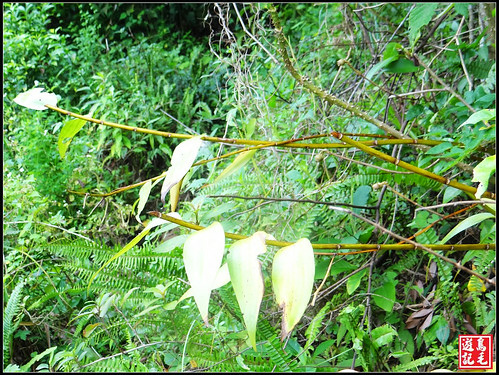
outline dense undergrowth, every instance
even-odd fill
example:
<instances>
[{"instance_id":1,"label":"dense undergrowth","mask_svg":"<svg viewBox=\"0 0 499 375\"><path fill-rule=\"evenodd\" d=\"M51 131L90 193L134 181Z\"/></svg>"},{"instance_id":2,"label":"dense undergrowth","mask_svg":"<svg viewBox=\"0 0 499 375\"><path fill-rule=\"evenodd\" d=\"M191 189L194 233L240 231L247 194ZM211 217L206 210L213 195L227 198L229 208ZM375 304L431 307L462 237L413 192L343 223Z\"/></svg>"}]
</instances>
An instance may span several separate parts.
<instances>
[{"instance_id":1,"label":"dense undergrowth","mask_svg":"<svg viewBox=\"0 0 499 375\"><path fill-rule=\"evenodd\" d=\"M270 285L271 260L278 248L271 246L261 260L266 284L257 330L257 353L250 346L233 288L228 284L212 292L209 326L204 326L192 298L173 305L188 289L181 248L191 230L170 223L151 232L140 244L102 270L88 289L87 285L97 270L144 227L136 219L139 188L106 197L93 196L158 176L168 168L173 151L181 140L87 123L73 139L63 159L58 152L58 134L68 119L53 111L34 112L16 105L13 98L36 85L60 96L58 107L95 118L146 129L238 139L283 141L338 131L359 141L378 140L381 152L443 177L476 187L473 171L482 160L495 154L495 53L494 10L486 3L418 5L410 4L280 4L275 11L266 4L98 4L4 3L4 241L4 370L69 371L336 371L346 368L382 372L457 369L459 333L495 334L495 286L454 266L459 264L491 281L495 279L495 250L439 251L454 263L421 250L394 250L333 256L316 254L315 299L287 341L280 342L280 316ZM184 221L206 226L219 220L226 231L246 235L262 230L285 242L307 237L313 244L398 244L385 229L407 239L425 228L414 240L422 244L439 244L456 225L479 214L495 212L495 205L471 205L469 194L367 154L355 148L318 148L266 148L258 151L246 165L228 178L213 182L233 157L194 167L183 184L178 211ZM492 214L459 231L447 244L495 244L495 220ZM410 139L439 141L433 145L382 144L388 134L369 119L374 118ZM234 145L205 142L197 160L214 158L235 149ZM306 82L369 115L362 117L307 89ZM170 210L154 189L143 212ZM285 38L288 63L277 36L280 31ZM332 136L313 139L314 144L335 142ZM487 188L488 193L496 191L492 170ZM283 26L276 33L274 14ZM474 122L473 114L484 115Z\"/></svg>"}]
</instances>

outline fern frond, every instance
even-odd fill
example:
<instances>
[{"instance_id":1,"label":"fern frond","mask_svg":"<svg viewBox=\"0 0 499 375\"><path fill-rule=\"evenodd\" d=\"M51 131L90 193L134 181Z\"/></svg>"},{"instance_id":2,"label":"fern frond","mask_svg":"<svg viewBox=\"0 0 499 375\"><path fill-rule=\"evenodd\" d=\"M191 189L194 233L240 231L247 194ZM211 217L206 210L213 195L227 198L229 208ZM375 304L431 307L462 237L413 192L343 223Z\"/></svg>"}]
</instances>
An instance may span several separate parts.
<instances>
[{"instance_id":1,"label":"fern frond","mask_svg":"<svg viewBox=\"0 0 499 375\"><path fill-rule=\"evenodd\" d=\"M12 292L10 296L5 309L4 308L3 327L3 342L4 366L8 361L10 357L10 350L12 342L12 337L14 332L17 328L20 321L14 322L15 318L18 317L19 312L21 308L22 289L25 283L23 279L22 281L18 283Z\"/></svg>"},{"instance_id":2,"label":"fern frond","mask_svg":"<svg viewBox=\"0 0 499 375\"><path fill-rule=\"evenodd\" d=\"M257 325L258 329L257 333L261 335L266 342L264 344L265 353L268 355L270 360L275 367L274 371L284 372L285 371L291 371L297 367L297 362L291 359L291 355L283 350L282 346L277 334L270 324L267 320L259 320Z\"/></svg>"},{"instance_id":3,"label":"fern frond","mask_svg":"<svg viewBox=\"0 0 499 375\"><path fill-rule=\"evenodd\" d=\"M314 343L318 335L324 318L326 314L330 311L331 307L331 302L326 303L314 317L310 323L305 333L305 337L308 339L305 345L304 350L309 350L310 346Z\"/></svg>"}]
</instances>

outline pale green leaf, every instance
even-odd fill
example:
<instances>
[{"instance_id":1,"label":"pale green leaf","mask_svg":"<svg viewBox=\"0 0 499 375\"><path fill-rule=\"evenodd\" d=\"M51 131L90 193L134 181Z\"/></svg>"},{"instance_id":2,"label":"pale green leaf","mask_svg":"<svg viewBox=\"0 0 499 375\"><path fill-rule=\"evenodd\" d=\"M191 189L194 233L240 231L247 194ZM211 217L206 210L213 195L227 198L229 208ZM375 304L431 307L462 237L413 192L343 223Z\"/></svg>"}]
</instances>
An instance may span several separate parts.
<instances>
[{"instance_id":1,"label":"pale green leaf","mask_svg":"<svg viewBox=\"0 0 499 375\"><path fill-rule=\"evenodd\" d=\"M415 45L420 36L420 29L425 26L431 21L436 10L439 4L437 3L418 3L415 7L411 12L409 16L409 40L411 48Z\"/></svg>"},{"instance_id":2,"label":"pale green leaf","mask_svg":"<svg viewBox=\"0 0 499 375\"><path fill-rule=\"evenodd\" d=\"M285 338L299 321L305 311L311 296L313 286L315 267L313 249L309 240L305 238L299 240L294 244L280 249L274 256L272 272L272 282L274 291L278 305L284 310L282 324L281 338Z\"/></svg>"},{"instance_id":3,"label":"pale green leaf","mask_svg":"<svg viewBox=\"0 0 499 375\"><path fill-rule=\"evenodd\" d=\"M61 159L64 159L67 150L74 136L79 132L81 128L85 125L86 121L81 119L72 119L74 120L67 121L61 130L59 134L58 141L58 148L60 155Z\"/></svg>"},{"instance_id":4,"label":"pale green leaf","mask_svg":"<svg viewBox=\"0 0 499 375\"><path fill-rule=\"evenodd\" d=\"M473 170L473 177L472 182L480 182L477 188L476 197L479 200L483 194L487 189L490 176L495 172L496 168L496 155L493 155L486 158L479 163Z\"/></svg>"},{"instance_id":5,"label":"pale green leaf","mask_svg":"<svg viewBox=\"0 0 499 375\"><path fill-rule=\"evenodd\" d=\"M213 183L216 183L228 177L236 172L249 162L257 150L253 150L245 151L238 155L232 163L221 172L219 176L215 179Z\"/></svg>"},{"instance_id":6,"label":"pale green leaf","mask_svg":"<svg viewBox=\"0 0 499 375\"><path fill-rule=\"evenodd\" d=\"M58 96L52 93L42 92L45 88L34 88L16 96L14 102L20 105L30 109L39 110L44 110L49 109L45 105L57 106Z\"/></svg>"},{"instance_id":7,"label":"pale green leaf","mask_svg":"<svg viewBox=\"0 0 499 375\"><path fill-rule=\"evenodd\" d=\"M171 160L171 165L166 174L161 191L161 201L164 202L166 194L168 193L173 186L180 182L182 178L186 175L194 162L197 156L202 143L201 137L197 136L184 141L177 146L173 152Z\"/></svg>"},{"instance_id":8,"label":"pale green leaf","mask_svg":"<svg viewBox=\"0 0 499 375\"><path fill-rule=\"evenodd\" d=\"M139 192L139 202L137 208L136 220L140 223L142 223L141 219L140 218L140 214L144 208L146 204L149 197L152 185L152 181L150 179L146 181L146 182L141 188Z\"/></svg>"},{"instance_id":9,"label":"pale green leaf","mask_svg":"<svg viewBox=\"0 0 499 375\"><path fill-rule=\"evenodd\" d=\"M253 348L256 352L256 330L258 315L264 292L264 280L261 268L261 264L257 257L266 251L265 239L267 234L263 232L257 232L250 237L236 242L230 247L227 261L231 282L239 305L243 316L244 322Z\"/></svg>"},{"instance_id":10,"label":"pale green leaf","mask_svg":"<svg viewBox=\"0 0 499 375\"><path fill-rule=\"evenodd\" d=\"M208 306L211 293L219 269L221 265L224 252L225 242L225 234L222 225L215 221L212 225L190 235L185 242L183 252L183 256L185 268L195 301L202 318L206 325L208 324Z\"/></svg>"},{"instance_id":11,"label":"pale green leaf","mask_svg":"<svg viewBox=\"0 0 499 375\"><path fill-rule=\"evenodd\" d=\"M490 213L480 213L467 218L454 227L440 242L440 244L444 244L451 238L470 227L480 223L485 220L491 218L496 217Z\"/></svg>"},{"instance_id":12,"label":"pale green leaf","mask_svg":"<svg viewBox=\"0 0 499 375\"><path fill-rule=\"evenodd\" d=\"M496 115L496 110L494 109L484 109L474 113L462 124L458 127L458 129L467 124L472 124L472 125L477 123L483 121L484 123L492 119L495 119Z\"/></svg>"}]
</instances>

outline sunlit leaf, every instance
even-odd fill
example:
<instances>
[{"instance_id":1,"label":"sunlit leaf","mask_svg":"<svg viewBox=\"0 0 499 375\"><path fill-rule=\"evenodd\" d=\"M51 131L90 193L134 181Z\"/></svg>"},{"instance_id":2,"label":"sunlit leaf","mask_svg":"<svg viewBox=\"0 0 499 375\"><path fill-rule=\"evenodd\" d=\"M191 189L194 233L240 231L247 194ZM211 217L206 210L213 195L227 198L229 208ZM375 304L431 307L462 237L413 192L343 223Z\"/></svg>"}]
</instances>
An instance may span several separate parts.
<instances>
[{"instance_id":1,"label":"sunlit leaf","mask_svg":"<svg viewBox=\"0 0 499 375\"><path fill-rule=\"evenodd\" d=\"M171 161L171 165L166 174L161 191L161 201L165 203L165 197L172 187L181 181L181 180L187 173L197 157L202 141L200 137L194 137L180 143L175 149L172 155Z\"/></svg>"},{"instance_id":2,"label":"sunlit leaf","mask_svg":"<svg viewBox=\"0 0 499 375\"><path fill-rule=\"evenodd\" d=\"M257 150L250 150L241 153L237 156L233 162L220 173L213 183L216 183L228 177L236 172L246 165L251 159Z\"/></svg>"},{"instance_id":3,"label":"sunlit leaf","mask_svg":"<svg viewBox=\"0 0 499 375\"><path fill-rule=\"evenodd\" d=\"M481 213L474 215L467 218L454 227L440 242L440 244L444 244L451 238L470 227L479 223L489 218L494 218L495 216L490 213Z\"/></svg>"},{"instance_id":4,"label":"sunlit leaf","mask_svg":"<svg viewBox=\"0 0 499 375\"><path fill-rule=\"evenodd\" d=\"M149 197L152 185L152 181L151 180L147 180L146 182L141 188L139 192L139 202L137 208L137 213L135 217L139 223L143 223L142 222L140 218L140 214L144 208L146 204Z\"/></svg>"},{"instance_id":5,"label":"sunlit leaf","mask_svg":"<svg viewBox=\"0 0 499 375\"><path fill-rule=\"evenodd\" d=\"M250 237L236 242L230 248L227 261L230 277L238 303L240 307L251 344L256 352L256 330L258 315L264 292L264 280L261 268L261 264L257 257L266 251L265 239L267 234L263 232L257 232Z\"/></svg>"},{"instance_id":6,"label":"sunlit leaf","mask_svg":"<svg viewBox=\"0 0 499 375\"><path fill-rule=\"evenodd\" d=\"M37 87L39 88L34 88L18 95L15 97L14 102L27 108L37 110L44 110L49 109L45 105L57 106L58 96L52 93L42 92L45 88L41 88Z\"/></svg>"},{"instance_id":7,"label":"sunlit leaf","mask_svg":"<svg viewBox=\"0 0 499 375\"><path fill-rule=\"evenodd\" d=\"M495 119L496 115L496 110L494 109L484 109L474 113L462 124L458 127L458 129L467 124L475 124L481 121L485 123L491 119Z\"/></svg>"},{"instance_id":8,"label":"sunlit leaf","mask_svg":"<svg viewBox=\"0 0 499 375\"><path fill-rule=\"evenodd\" d=\"M225 234L222 225L215 221L212 225L190 235L185 242L183 252L183 256L185 268L195 301L202 318L206 325L208 324L208 308L210 296L219 269L221 265L224 252L225 242Z\"/></svg>"},{"instance_id":9,"label":"sunlit leaf","mask_svg":"<svg viewBox=\"0 0 499 375\"><path fill-rule=\"evenodd\" d=\"M304 238L289 246L281 248L274 256L272 272L272 282L277 302L280 307L284 310L283 315L281 337L282 339L288 335L301 318L307 306L311 296L314 278L315 268L313 249L309 240Z\"/></svg>"},{"instance_id":10,"label":"sunlit leaf","mask_svg":"<svg viewBox=\"0 0 499 375\"><path fill-rule=\"evenodd\" d=\"M81 128L85 125L86 121L81 119L72 119L74 120L67 121L61 130L59 134L58 141L58 148L60 155L61 159L64 159L67 150L74 136L79 132Z\"/></svg>"},{"instance_id":11,"label":"sunlit leaf","mask_svg":"<svg viewBox=\"0 0 499 375\"><path fill-rule=\"evenodd\" d=\"M495 172L496 168L496 155L493 155L486 158L479 163L473 170L473 177L472 182L479 182L477 189L476 196L479 200L483 194L487 189L489 181L490 176Z\"/></svg>"}]
</instances>

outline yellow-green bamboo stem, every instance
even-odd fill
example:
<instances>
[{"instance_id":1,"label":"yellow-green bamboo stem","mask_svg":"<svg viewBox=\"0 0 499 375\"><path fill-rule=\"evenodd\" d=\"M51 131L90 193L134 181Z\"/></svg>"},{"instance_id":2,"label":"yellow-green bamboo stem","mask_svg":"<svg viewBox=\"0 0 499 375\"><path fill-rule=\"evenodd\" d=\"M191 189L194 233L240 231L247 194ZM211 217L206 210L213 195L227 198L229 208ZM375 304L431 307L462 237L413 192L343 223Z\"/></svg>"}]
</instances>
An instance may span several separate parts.
<instances>
[{"instance_id":1,"label":"yellow-green bamboo stem","mask_svg":"<svg viewBox=\"0 0 499 375\"><path fill-rule=\"evenodd\" d=\"M224 138L216 137L202 136L200 139L211 142L246 145L251 145L263 147L269 147L273 146L280 147L303 148L311 149L326 148L351 148L351 145L340 143L301 143L297 140L289 141L266 141L242 139ZM133 132L155 135L169 138L186 139L192 138L193 135L160 131L156 130L137 127L101 120L82 115L57 107L46 105L46 107L62 114L94 123ZM431 140L396 139L389 139L385 140L360 141L370 146L373 145L377 146L397 144L413 144L433 146L443 143L443 141ZM301 138L299 140L318 138L325 138L331 136L330 132Z\"/></svg>"},{"instance_id":2,"label":"yellow-green bamboo stem","mask_svg":"<svg viewBox=\"0 0 499 375\"><path fill-rule=\"evenodd\" d=\"M451 180L420 168L386 154L382 152L367 146L348 137L338 132L332 132L333 136L346 143L352 145L365 152L378 158L394 164L395 165L428 178L432 179L441 183L472 194L476 194L477 188L470 186L460 183L455 180ZM482 196L495 199L495 194L486 191Z\"/></svg>"},{"instance_id":3,"label":"yellow-green bamboo stem","mask_svg":"<svg viewBox=\"0 0 499 375\"><path fill-rule=\"evenodd\" d=\"M320 244L316 243L311 245L314 249L321 250L333 249L336 250L348 249L355 250L368 250L375 249L376 251L383 250L419 250L419 248L412 244ZM433 250L452 251L485 250L495 250L495 244L469 244L447 245L425 244L425 246ZM203 230L205 227L172 217L156 211L151 211L147 214L158 217L186 228L194 230ZM283 247L293 244L292 242L273 240L266 240L267 245ZM231 239L238 240L248 238L249 236L225 232L225 236ZM332 255L334 254L318 253L320 255ZM333 253L336 255L341 255L341 253Z\"/></svg>"}]
</instances>

